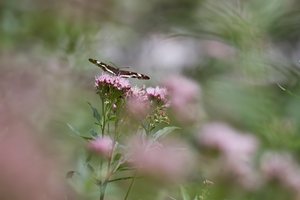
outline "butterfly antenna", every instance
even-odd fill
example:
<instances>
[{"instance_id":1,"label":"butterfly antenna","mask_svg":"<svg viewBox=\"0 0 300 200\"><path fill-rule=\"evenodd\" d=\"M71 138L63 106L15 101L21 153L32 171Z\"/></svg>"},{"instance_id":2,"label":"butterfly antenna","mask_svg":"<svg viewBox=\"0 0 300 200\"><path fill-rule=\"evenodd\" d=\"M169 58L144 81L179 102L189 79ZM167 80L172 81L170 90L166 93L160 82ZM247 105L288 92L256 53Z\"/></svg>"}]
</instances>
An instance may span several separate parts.
<instances>
[{"instance_id":1,"label":"butterfly antenna","mask_svg":"<svg viewBox=\"0 0 300 200\"><path fill-rule=\"evenodd\" d=\"M115 63L111 62L108 62L116 68L119 69L119 68Z\"/></svg>"},{"instance_id":2,"label":"butterfly antenna","mask_svg":"<svg viewBox=\"0 0 300 200\"><path fill-rule=\"evenodd\" d=\"M115 63L111 62L109 62L109 63L118 69L127 69L132 68L130 66L120 67L118 67Z\"/></svg>"},{"instance_id":3,"label":"butterfly antenna","mask_svg":"<svg viewBox=\"0 0 300 200\"><path fill-rule=\"evenodd\" d=\"M124 66L126 67L122 67L119 69L128 69L132 67L129 66Z\"/></svg>"}]
</instances>

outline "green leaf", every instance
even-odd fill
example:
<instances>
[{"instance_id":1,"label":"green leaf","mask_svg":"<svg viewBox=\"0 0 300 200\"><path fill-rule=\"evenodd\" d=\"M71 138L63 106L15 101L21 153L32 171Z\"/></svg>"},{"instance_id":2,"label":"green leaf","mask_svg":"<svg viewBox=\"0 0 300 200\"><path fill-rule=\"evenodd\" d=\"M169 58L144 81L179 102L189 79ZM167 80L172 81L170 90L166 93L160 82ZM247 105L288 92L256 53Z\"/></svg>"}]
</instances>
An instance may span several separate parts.
<instances>
[{"instance_id":1,"label":"green leaf","mask_svg":"<svg viewBox=\"0 0 300 200\"><path fill-rule=\"evenodd\" d=\"M80 136L81 138L81 133L75 128L70 124L68 122L67 125L72 132L76 134L76 136Z\"/></svg>"},{"instance_id":2,"label":"green leaf","mask_svg":"<svg viewBox=\"0 0 300 200\"><path fill-rule=\"evenodd\" d=\"M89 163L87 163L87 167L91 172L95 172L95 170L91 164Z\"/></svg>"},{"instance_id":3,"label":"green leaf","mask_svg":"<svg viewBox=\"0 0 300 200\"><path fill-rule=\"evenodd\" d=\"M127 164L122 164L116 169L119 171L130 171L135 169L132 168L125 165Z\"/></svg>"},{"instance_id":4,"label":"green leaf","mask_svg":"<svg viewBox=\"0 0 300 200\"><path fill-rule=\"evenodd\" d=\"M121 159L122 155L121 153L117 153L114 157L114 161L117 161Z\"/></svg>"},{"instance_id":5,"label":"green leaf","mask_svg":"<svg viewBox=\"0 0 300 200\"><path fill-rule=\"evenodd\" d=\"M87 136L79 136L83 139L88 140L92 140L94 138Z\"/></svg>"},{"instance_id":6,"label":"green leaf","mask_svg":"<svg viewBox=\"0 0 300 200\"><path fill-rule=\"evenodd\" d=\"M101 118L101 117L98 111L95 107L93 107L91 103L88 102L89 105L93 112L93 117L98 121L96 122L100 122Z\"/></svg>"},{"instance_id":7,"label":"green leaf","mask_svg":"<svg viewBox=\"0 0 300 200\"><path fill-rule=\"evenodd\" d=\"M113 116L109 117L108 121L114 121L118 118L117 117L116 115L111 115Z\"/></svg>"},{"instance_id":8,"label":"green leaf","mask_svg":"<svg viewBox=\"0 0 300 200\"><path fill-rule=\"evenodd\" d=\"M87 156L85 160L85 161L87 164L90 160L91 162L92 156L92 154L88 153L90 154L87 154Z\"/></svg>"},{"instance_id":9,"label":"green leaf","mask_svg":"<svg viewBox=\"0 0 300 200\"><path fill-rule=\"evenodd\" d=\"M153 135L154 137L154 141L158 140L159 138L164 137L172 132L177 129L179 129L179 127L171 126L167 127L165 127L162 129L158 131Z\"/></svg>"},{"instance_id":10,"label":"green leaf","mask_svg":"<svg viewBox=\"0 0 300 200\"><path fill-rule=\"evenodd\" d=\"M82 135L78 130L71 125L72 124L67 123L67 125L74 134L75 132L75 135L85 140L91 140L94 138L91 137Z\"/></svg>"},{"instance_id":11,"label":"green leaf","mask_svg":"<svg viewBox=\"0 0 300 200\"><path fill-rule=\"evenodd\" d=\"M91 136L96 137L98 136L98 133L93 129L92 128L89 132Z\"/></svg>"},{"instance_id":12,"label":"green leaf","mask_svg":"<svg viewBox=\"0 0 300 200\"><path fill-rule=\"evenodd\" d=\"M199 197L197 196L195 196L193 200L199 200Z\"/></svg>"},{"instance_id":13,"label":"green leaf","mask_svg":"<svg viewBox=\"0 0 300 200\"><path fill-rule=\"evenodd\" d=\"M181 195L183 200L190 200L190 198L186 190L183 186L180 186Z\"/></svg>"}]
</instances>

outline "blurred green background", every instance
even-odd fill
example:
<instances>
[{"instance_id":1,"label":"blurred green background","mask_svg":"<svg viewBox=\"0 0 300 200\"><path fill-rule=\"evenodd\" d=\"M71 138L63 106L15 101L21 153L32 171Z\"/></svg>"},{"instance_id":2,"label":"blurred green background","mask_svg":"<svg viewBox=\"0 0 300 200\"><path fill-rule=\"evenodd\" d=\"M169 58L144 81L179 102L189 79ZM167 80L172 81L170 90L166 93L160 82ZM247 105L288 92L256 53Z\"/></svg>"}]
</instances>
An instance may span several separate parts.
<instances>
[{"instance_id":1,"label":"blurred green background","mask_svg":"<svg viewBox=\"0 0 300 200\"><path fill-rule=\"evenodd\" d=\"M299 131L300 113L299 61L300 57L300 3L295 0L223 0L160 0L142 1L134 0L120 1L98 0L1 0L0 8L0 84L2 104L8 108L9 112L16 113L21 119L34 126L39 134L50 135L59 152L65 152L64 159L75 156L77 151L76 145L78 141L72 137L66 124L70 123L83 133L89 131L93 121L87 102L99 103L94 91L94 76L101 71L87 61L89 57L124 66L132 66L131 69L151 75L151 82L135 82L139 84L156 85L169 75L181 73L196 80L202 88L202 105L206 116L203 122L214 120L225 121L243 130L254 133L260 138L264 148L289 150L299 157L300 149Z\"/></svg>"}]
</instances>

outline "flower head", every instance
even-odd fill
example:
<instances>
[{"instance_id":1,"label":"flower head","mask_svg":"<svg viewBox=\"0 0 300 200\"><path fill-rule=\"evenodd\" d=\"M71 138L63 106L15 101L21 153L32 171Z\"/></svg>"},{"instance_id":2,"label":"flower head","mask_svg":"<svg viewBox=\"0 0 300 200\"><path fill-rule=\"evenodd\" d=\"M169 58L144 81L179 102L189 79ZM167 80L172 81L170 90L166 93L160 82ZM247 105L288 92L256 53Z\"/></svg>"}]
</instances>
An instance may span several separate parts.
<instances>
[{"instance_id":1,"label":"flower head","mask_svg":"<svg viewBox=\"0 0 300 200\"><path fill-rule=\"evenodd\" d=\"M162 88L157 86L158 87L152 88L154 87L150 87L146 88L146 91L149 98L149 99L153 100L152 99L159 101L157 102L167 103L167 92L166 88Z\"/></svg>"},{"instance_id":2,"label":"flower head","mask_svg":"<svg viewBox=\"0 0 300 200\"><path fill-rule=\"evenodd\" d=\"M106 89L109 87L116 90L124 92L130 91L129 90L131 87L128 80L125 79L118 76L113 76L105 74L103 74L95 78L95 87L99 90Z\"/></svg>"},{"instance_id":3,"label":"flower head","mask_svg":"<svg viewBox=\"0 0 300 200\"><path fill-rule=\"evenodd\" d=\"M113 149L113 141L110 137L106 136L102 137L99 137L94 140L90 141L88 145L89 149L100 155L107 157L110 157Z\"/></svg>"},{"instance_id":4,"label":"flower head","mask_svg":"<svg viewBox=\"0 0 300 200\"><path fill-rule=\"evenodd\" d=\"M140 88L135 86L136 87L131 87L127 94L127 97L130 98L137 98L143 101L148 101L149 99L146 91L144 87Z\"/></svg>"}]
</instances>

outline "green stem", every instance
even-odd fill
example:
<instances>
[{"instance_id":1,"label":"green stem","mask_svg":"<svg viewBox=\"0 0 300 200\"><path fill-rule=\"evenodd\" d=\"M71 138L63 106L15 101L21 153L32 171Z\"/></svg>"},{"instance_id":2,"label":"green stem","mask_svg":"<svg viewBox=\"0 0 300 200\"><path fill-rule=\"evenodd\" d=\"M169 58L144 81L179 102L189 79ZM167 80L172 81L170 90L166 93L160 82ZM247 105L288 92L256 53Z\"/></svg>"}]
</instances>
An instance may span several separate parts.
<instances>
[{"instance_id":1,"label":"green stem","mask_svg":"<svg viewBox=\"0 0 300 200\"><path fill-rule=\"evenodd\" d=\"M100 200L104 200L105 193L107 185L107 181L103 181L105 182L102 184L101 184L100 188L101 186L100 191Z\"/></svg>"},{"instance_id":2,"label":"green stem","mask_svg":"<svg viewBox=\"0 0 300 200\"><path fill-rule=\"evenodd\" d=\"M103 99L100 95L101 101L102 111L101 109L102 113L102 117L101 120L102 118L101 129L101 134L103 138L106 124L106 114L105 110L106 110L104 101L104 97Z\"/></svg>"},{"instance_id":3,"label":"green stem","mask_svg":"<svg viewBox=\"0 0 300 200\"><path fill-rule=\"evenodd\" d=\"M134 183L136 178L136 171L132 179L127 192L125 197L124 200L127 200L128 197Z\"/></svg>"},{"instance_id":4,"label":"green stem","mask_svg":"<svg viewBox=\"0 0 300 200\"><path fill-rule=\"evenodd\" d=\"M145 126L148 126L143 124L145 123L141 123L142 128L145 130L147 136L149 132L147 127Z\"/></svg>"},{"instance_id":5,"label":"green stem","mask_svg":"<svg viewBox=\"0 0 300 200\"><path fill-rule=\"evenodd\" d=\"M125 177L113 179L108 181L109 182L114 182L124 180L132 179L135 177L130 177L132 176L129 177Z\"/></svg>"},{"instance_id":6,"label":"green stem","mask_svg":"<svg viewBox=\"0 0 300 200\"><path fill-rule=\"evenodd\" d=\"M112 174L111 167L112 162L114 153L114 147L111 153L110 158L107 163L107 173L106 177L104 181L101 185L100 188L101 186L100 191L100 200L104 200L105 193L107 186L107 184L111 181L109 180Z\"/></svg>"},{"instance_id":7,"label":"green stem","mask_svg":"<svg viewBox=\"0 0 300 200\"><path fill-rule=\"evenodd\" d=\"M112 155L107 164L107 174L105 179L103 183L101 183L100 194L100 200L104 200L105 193L107 186L107 185L109 182L110 174L110 170L112 158Z\"/></svg>"}]
</instances>

